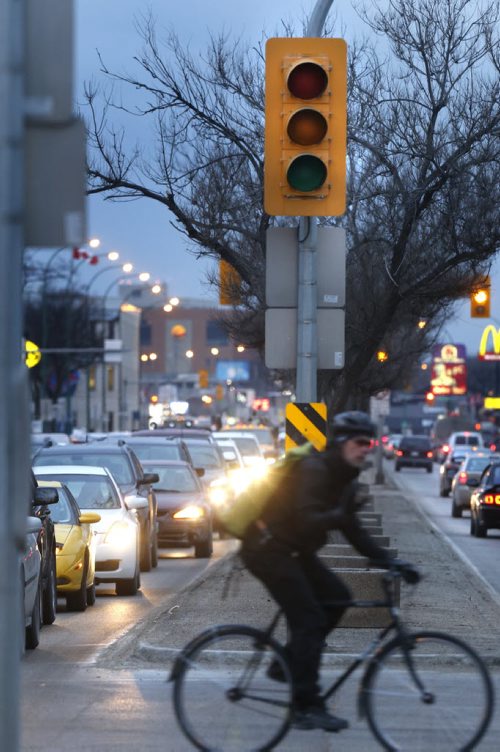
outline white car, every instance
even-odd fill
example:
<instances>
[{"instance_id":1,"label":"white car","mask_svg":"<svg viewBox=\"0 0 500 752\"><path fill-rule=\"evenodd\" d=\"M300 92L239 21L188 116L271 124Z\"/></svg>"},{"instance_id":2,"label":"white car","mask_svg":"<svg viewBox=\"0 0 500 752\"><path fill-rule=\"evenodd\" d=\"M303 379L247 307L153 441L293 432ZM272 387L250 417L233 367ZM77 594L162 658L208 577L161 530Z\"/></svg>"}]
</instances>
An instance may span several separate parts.
<instances>
[{"instance_id":1,"label":"white car","mask_svg":"<svg viewBox=\"0 0 500 752\"><path fill-rule=\"evenodd\" d=\"M140 586L139 543L140 525L134 510L147 507L148 499L134 496L126 503L111 473L105 467L75 465L49 466L40 465L33 468L36 476L60 481L68 486L82 512L97 512L101 517L100 522L95 524L94 529L97 538L95 576L96 584L112 582L116 584L117 595L135 595Z\"/></svg>"},{"instance_id":2,"label":"white car","mask_svg":"<svg viewBox=\"0 0 500 752\"><path fill-rule=\"evenodd\" d=\"M219 439L232 439L238 447L244 463L246 467L255 466L253 465L265 463L265 458L261 447L256 437L250 432L226 430L221 432L216 432L212 435L218 444Z\"/></svg>"},{"instance_id":3,"label":"white car","mask_svg":"<svg viewBox=\"0 0 500 752\"><path fill-rule=\"evenodd\" d=\"M473 452L484 449L484 441L480 432L464 431L462 432L456 432L451 434L447 443L449 448L448 453L451 454L456 451L463 450L469 452Z\"/></svg>"},{"instance_id":4,"label":"white car","mask_svg":"<svg viewBox=\"0 0 500 752\"><path fill-rule=\"evenodd\" d=\"M25 605L20 613L24 613L23 633L21 638L23 646L29 649L34 649L38 646L41 626L43 621L42 610L40 573L41 569L41 556L38 546L37 540L41 527L41 520L37 517L29 516L27 520L24 551L20 559L21 596Z\"/></svg>"}]
</instances>

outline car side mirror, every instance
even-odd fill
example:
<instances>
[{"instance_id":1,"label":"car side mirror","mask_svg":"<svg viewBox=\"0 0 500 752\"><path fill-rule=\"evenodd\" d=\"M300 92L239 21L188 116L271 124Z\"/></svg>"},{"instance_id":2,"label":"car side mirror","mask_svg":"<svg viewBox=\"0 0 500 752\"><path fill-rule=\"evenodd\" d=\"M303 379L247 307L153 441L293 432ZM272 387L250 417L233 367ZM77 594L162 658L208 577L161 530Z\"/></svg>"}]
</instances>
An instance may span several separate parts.
<instances>
[{"instance_id":1,"label":"car side mirror","mask_svg":"<svg viewBox=\"0 0 500 752\"><path fill-rule=\"evenodd\" d=\"M147 485L154 484L159 482L159 475L156 473L146 473L140 481L141 486L142 485Z\"/></svg>"},{"instance_id":2,"label":"car side mirror","mask_svg":"<svg viewBox=\"0 0 500 752\"><path fill-rule=\"evenodd\" d=\"M80 524L91 524L99 522L101 519L101 515L91 512L85 512L87 513L82 513L79 517Z\"/></svg>"},{"instance_id":3,"label":"car side mirror","mask_svg":"<svg viewBox=\"0 0 500 752\"><path fill-rule=\"evenodd\" d=\"M470 487L475 487L479 486L479 480L475 479L468 479L466 485Z\"/></svg>"},{"instance_id":4,"label":"car side mirror","mask_svg":"<svg viewBox=\"0 0 500 752\"><path fill-rule=\"evenodd\" d=\"M42 527L42 523L39 517L28 516L27 519L26 529L26 533L37 534L39 533Z\"/></svg>"},{"instance_id":5,"label":"car side mirror","mask_svg":"<svg viewBox=\"0 0 500 752\"><path fill-rule=\"evenodd\" d=\"M35 490L33 502L33 506L43 506L58 503L59 499L58 492L56 488L46 487L36 487Z\"/></svg>"},{"instance_id":6,"label":"car side mirror","mask_svg":"<svg viewBox=\"0 0 500 752\"><path fill-rule=\"evenodd\" d=\"M205 469L203 468L195 468L195 469L197 476L201 478L202 477L205 475Z\"/></svg>"},{"instance_id":7,"label":"car side mirror","mask_svg":"<svg viewBox=\"0 0 500 752\"><path fill-rule=\"evenodd\" d=\"M148 508L149 504L148 500L142 497L138 496L134 496L126 499L125 502L128 509L133 510L145 509Z\"/></svg>"}]
</instances>

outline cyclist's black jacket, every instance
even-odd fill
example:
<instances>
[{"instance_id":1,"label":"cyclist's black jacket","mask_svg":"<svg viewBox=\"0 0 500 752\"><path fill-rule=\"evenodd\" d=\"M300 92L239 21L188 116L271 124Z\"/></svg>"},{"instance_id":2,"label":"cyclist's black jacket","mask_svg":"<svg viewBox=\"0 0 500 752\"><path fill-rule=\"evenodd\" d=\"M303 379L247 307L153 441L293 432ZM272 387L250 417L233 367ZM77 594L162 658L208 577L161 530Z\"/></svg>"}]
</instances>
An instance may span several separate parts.
<instances>
[{"instance_id":1,"label":"cyclist's black jacket","mask_svg":"<svg viewBox=\"0 0 500 752\"><path fill-rule=\"evenodd\" d=\"M356 512L356 492L360 485L356 481L360 471L347 464L342 458L338 449L334 448L321 453L317 452L299 462L267 505L261 517L273 539L294 551L303 552L314 552L326 544L328 530L339 529L351 544L363 555L382 564L388 564L390 558L385 550L378 545L361 525ZM257 529L252 526L249 536L259 535Z\"/></svg>"}]
</instances>

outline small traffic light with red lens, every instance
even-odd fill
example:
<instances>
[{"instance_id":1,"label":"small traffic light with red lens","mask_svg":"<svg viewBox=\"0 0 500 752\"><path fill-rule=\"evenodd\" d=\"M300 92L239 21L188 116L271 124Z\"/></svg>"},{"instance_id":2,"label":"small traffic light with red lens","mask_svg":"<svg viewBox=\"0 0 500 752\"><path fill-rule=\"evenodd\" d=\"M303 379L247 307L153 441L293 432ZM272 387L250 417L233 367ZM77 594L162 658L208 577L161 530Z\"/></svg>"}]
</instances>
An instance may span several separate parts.
<instances>
[{"instance_id":1,"label":"small traffic light with red lens","mask_svg":"<svg viewBox=\"0 0 500 752\"><path fill-rule=\"evenodd\" d=\"M266 47L266 102L264 208L267 213L276 216L337 216L345 212L346 108L346 45L343 39L298 38L276 38L268 40Z\"/></svg>"}]
</instances>

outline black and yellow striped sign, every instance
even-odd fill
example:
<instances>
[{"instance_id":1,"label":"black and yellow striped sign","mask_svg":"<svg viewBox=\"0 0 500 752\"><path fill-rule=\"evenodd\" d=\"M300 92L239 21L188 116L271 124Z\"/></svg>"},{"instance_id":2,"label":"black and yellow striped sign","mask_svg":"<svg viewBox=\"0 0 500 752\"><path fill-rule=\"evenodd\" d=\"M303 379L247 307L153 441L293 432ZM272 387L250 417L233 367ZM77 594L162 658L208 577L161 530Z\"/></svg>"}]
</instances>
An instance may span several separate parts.
<instances>
[{"instance_id":1,"label":"black and yellow striped sign","mask_svg":"<svg viewBox=\"0 0 500 752\"><path fill-rule=\"evenodd\" d=\"M321 403L288 403L286 407L285 418L286 416L285 435L285 451L308 442L312 443L314 447L318 450L324 449L327 439L327 408L325 404Z\"/></svg>"}]
</instances>

